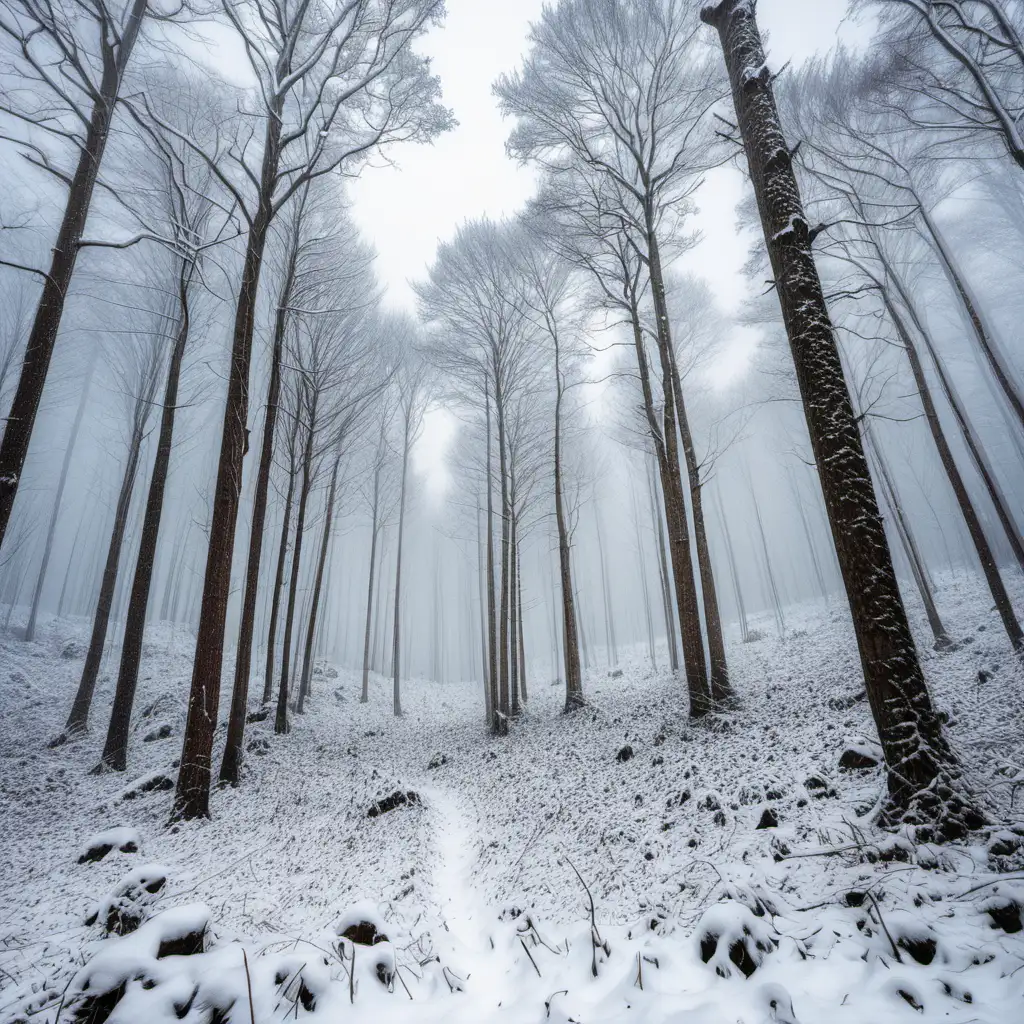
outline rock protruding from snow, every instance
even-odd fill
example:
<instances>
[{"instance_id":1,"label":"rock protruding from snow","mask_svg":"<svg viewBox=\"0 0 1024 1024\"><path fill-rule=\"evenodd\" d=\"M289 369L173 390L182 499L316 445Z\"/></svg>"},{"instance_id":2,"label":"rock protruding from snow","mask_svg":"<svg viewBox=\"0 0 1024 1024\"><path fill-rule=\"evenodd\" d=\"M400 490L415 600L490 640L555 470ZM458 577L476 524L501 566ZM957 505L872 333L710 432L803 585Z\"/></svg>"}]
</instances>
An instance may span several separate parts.
<instances>
[{"instance_id":1,"label":"rock protruding from snow","mask_svg":"<svg viewBox=\"0 0 1024 1024\"><path fill-rule=\"evenodd\" d=\"M103 860L114 848L123 853L136 853L141 845L141 839L138 832L133 828L126 826L118 826L96 834L86 840L85 848L78 858L78 864L93 863Z\"/></svg>"},{"instance_id":2,"label":"rock protruding from snow","mask_svg":"<svg viewBox=\"0 0 1024 1024\"><path fill-rule=\"evenodd\" d=\"M847 743L839 759L838 766L841 770L850 771L857 771L873 769L881 763L883 755L879 746L863 738L858 737Z\"/></svg>"},{"instance_id":3,"label":"rock protruding from snow","mask_svg":"<svg viewBox=\"0 0 1024 1024\"><path fill-rule=\"evenodd\" d=\"M140 867L122 879L114 889L87 918L85 923L89 925L100 922L109 935L125 936L138 929L146 918L148 908L154 904L165 887L168 879L168 870L161 865L153 864Z\"/></svg>"},{"instance_id":4,"label":"rock protruding from snow","mask_svg":"<svg viewBox=\"0 0 1024 1024\"><path fill-rule=\"evenodd\" d=\"M412 806L420 804L420 796L414 791L397 790L391 794L379 800L370 807L367 813L368 817L375 818L382 814L389 812L406 805Z\"/></svg>"},{"instance_id":5,"label":"rock protruding from snow","mask_svg":"<svg viewBox=\"0 0 1024 1024\"><path fill-rule=\"evenodd\" d=\"M706 911L695 934L699 944L700 959L713 968L720 977L729 978L737 968L748 979L778 945L778 939L767 922L738 900L726 899Z\"/></svg>"}]
</instances>

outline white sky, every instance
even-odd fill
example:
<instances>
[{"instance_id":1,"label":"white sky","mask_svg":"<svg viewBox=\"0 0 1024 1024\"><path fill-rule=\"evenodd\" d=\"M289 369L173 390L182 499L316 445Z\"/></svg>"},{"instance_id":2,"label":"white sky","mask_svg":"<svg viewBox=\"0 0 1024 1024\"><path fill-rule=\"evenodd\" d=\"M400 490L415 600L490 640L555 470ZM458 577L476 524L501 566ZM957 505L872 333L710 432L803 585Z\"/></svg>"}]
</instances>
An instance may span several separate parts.
<instances>
[{"instance_id":1,"label":"white sky","mask_svg":"<svg viewBox=\"0 0 1024 1024\"><path fill-rule=\"evenodd\" d=\"M416 303L409 282L424 277L439 241L449 238L461 222L486 214L495 219L516 213L533 193L534 174L506 157L504 146L511 125L502 120L490 87L497 76L518 66L525 51L528 26L541 12L544 0L447 0L448 14L443 27L432 31L422 44L442 82L444 102L452 108L460 125L431 146L407 146L390 155L397 163L368 169L350 188L356 222L378 252L376 272L387 288L387 302L413 312ZM736 231L735 207L741 196L742 180L738 170L725 169L712 174L696 197L700 210L691 224L701 230L705 240L679 264L707 278L725 312L735 311L750 287L739 272L747 256L749 240ZM776 69L789 59L796 63L835 44L847 0L760 0L758 11L762 31L770 35L769 58ZM448 485L444 457L456 425L442 409L428 415L413 459L435 501L440 499ZM756 345L756 333L738 328L725 345L710 376L721 385L743 372Z\"/></svg>"},{"instance_id":2,"label":"white sky","mask_svg":"<svg viewBox=\"0 0 1024 1024\"><path fill-rule=\"evenodd\" d=\"M496 218L516 212L533 192L533 175L506 157L504 145L510 126L500 118L490 85L501 72L516 68L525 50L528 24L539 16L543 0L447 0L448 14L444 26L431 32L421 48L432 57L443 86L444 102L453 109L460 126L430 147L405 146L394 155L398 165L369 169L351 188L356 221L378 251L377 272L388 289L388 301L412 311L415 302L408 282L424 276L439 240L450 238L459 222L486 214ZM741 191L737 172L725 172L708 181L696 199L702 210L696 222L707 238L687 262L707 276L726 310L734 308L745 288L737 273L746 257L746 240L737 236L733 211ZM796 62L835 43L847 0L760 0L758 11L762 30L770 34L770 59L776 68L790 58Z\"/></svg>"}]
</instances>

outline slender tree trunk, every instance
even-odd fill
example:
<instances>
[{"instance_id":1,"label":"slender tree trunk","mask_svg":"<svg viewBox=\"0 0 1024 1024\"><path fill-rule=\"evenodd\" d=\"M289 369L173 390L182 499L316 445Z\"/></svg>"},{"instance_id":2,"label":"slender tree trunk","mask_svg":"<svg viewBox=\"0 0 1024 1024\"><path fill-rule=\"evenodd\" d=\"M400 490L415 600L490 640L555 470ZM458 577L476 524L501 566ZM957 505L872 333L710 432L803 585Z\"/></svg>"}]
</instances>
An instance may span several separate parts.
<instances>
[{"instance_id":1,"label":"slender tree trunk","mask_svg":"<svg viewBox=\"0 0 1024 1024\"><path fill-rule=\"evenodd\" d=\"M178 296L179 318L168 367L157 446L142 524L139 547L127 613L118 675L109 726L101 761L103 767L123 772L126 768L129 731L141 660L146 619L163 511L165 492L172 450L181 369L190 331L188 292L191 271L187 264L180 267Z\"/></svg>"},{"instance_id":2,"label":"slender tree trunk","mask_svg":"<svg viewBox=\"0 0 1024 1024\"><path fill-rule=\"evenodd\" d=\"M371 631L377 546L379 530L379 496L381 467L378 461L374 471L374 477L371 520L371 545L369 562L366 615L364 635L362 675L362 684L360 702L367 703L369 699L368 682L369 672Z\"/></svg>"},{"instance_id":3,"label":"slender tree trunk","mask_svg":"<svg viewBox=\"0 0 1024 1024\"><path fill-rule=\"evenodd\" d=\"M297 410L293 420L289 443L289 470L288 483L283 508L283 515L276 570L271 599L271 608L268 629L266 664L264 681L263 704L268 705L272 699L274 676L274 653L280 609L280 602L286 569L290 535L291 516L295 485L298 472L296 456L296 448L300 418Z\"/></svg>"},{"instance_id":4,"label":"slender tree trunk","mask_svg":"<svg viewBox=\"0 0 1024 1024\"><path fill-rule=\"evenodd\" d=\"M607 649L606 650L606 661L611 668L618 665L617 649L611 605L611 599L603 539L603 532L601 528L600 515L599 510L595 515L595 526L598 545L600 572L601 570L603 606Z\"/></svg>"},{"instance_id":5,"label":"slender tree trunk","mask_svg":"<svg viewBox=\"0 0 1024 1024\"><path fill-rule=\"evenodd\" d=\"M401 665L400 631L401 613L400 607L401 593L401 569L404 534L404 523L408 462L411 439L411 424L407 411L405 425L400 491L398 533L396 559L392 659L393 681L393 709L395 717L400 717L402 713L400 697Z\"/></svg>"},{"instance_id":6,"label":"slender tree trunk","mask_svg":"<svg viewBox=\"0 0 1024 1024\"><path fill-rule=\"evenodd\" d=\"M131 499L138 468L145 424L144 415L137 410L120 489L94 616L90 642L79 685L65 729L66 734L72 735L86 731L93 696L104 649L114 595L120 556L127 525Z\"/></svg>"},{"instance_id":7,"label":"slender tree trunk","mask_svg":"<svg viewBox=\"0 0 1024 1024\"><path fill-rule=\"evenodd\" d=\"M930 387L914 341L903 319L888 293L888 289L883 287L881 292L884 303L907 355L929 429L937 450L939 458L955 496L998 613L1012 645L1019 655L1024 653L1024 634L999 571L997 563L968 490L955 460L933 400Z\"/></svg>"},{"instance_id":8,"label":"slender tree trunk","mask_svg":"<svg viewBox=\"0 0 1024 1024\"><path fill-rule=\"evenodd\" d=\"M923 204L919 208L923 223L948 280L966 312L978 345L1016 418L1018 431L1024 429L1024 404L1017 381L1007 364L996 339L990 335L989 330L953 255L937 226Z\"/></svg>"},{"instance_id":9,"label":"slender tree trunk","mask_svg":"<svg viewBox=\"0 0 1024 1024\"><path fill-rule=\"evenodd\" d=\"M72 458L87 404L98 351L94 347L89 363L68 441L66 446L57 488L51 512L42 559L37 578L25 634L25 641L34 641L38 614L44 585L53 545L64 492Z\"/></svg>"},{"instance_id":10,"label":"slender tree trunk","mask_svg":"<svg viewBox=\"0 0 1024 1024\"><path fill-rule=\"evenodd\" d=\"M631 494L634 528L636 537L637 551L644 610L644 620L647 634L649 655L653 669L657 669L653 624L653 619L648 579L645 549L640 521L640 516L635 487L631 486Z\"/></svg>"},{"instance_id":11,"label":"slender tree trunk","mask_svg":"<svg viewBox=\"0 0 1024 1024\"><path fill-rule=\"evenodd\" d=\"M658 345L661 364L664 405L661 426L657 421L648 365L638 307L631 308L632 329L647 417L660 472L670 556L679 620L683 661L688 691L690 716L697 719L708 712L710 699L696 585L691 554L689 529L680 473L674 393L669 356L664 339ZM661 295L655 306L655 314L661 322L661 332L667 328L667 309L663 288L655 288L652 279L652 291Z\"/></svg>"},{"instance_id":12,"label":"slender tree trunk","mask_svg":"<svg viewBox=\"0 0 1024 1024\"><path fill-rule=\"evenodd\" d=\"M657 493L657 481L651 459L646 459L646 468L649 508L653 531L657 539L658 564L667 642L671 673L676 674L679 669L679 654L676 633L676 617L670 582L670 577L666 554L663 524L660 512L660 497Z\"/></svg>"},{"instance_id":13,"label":"slender tree trunk","mask_svg":"<svg viewBox=\"0 0 1024 1024\"><path fill-rule=\"evenodd\" d=\"M315 575L303 657L304 665L297 709L298 713L304 713L306 700L310 688L313 669L313 645L316 632L318 613L333 520L337 482L342 454L339 449L333 465L324 517L323 530Z\"/></svg>"},{"instance_id":14,"label":"slender tree trunk","mask_svg":"<svg viewBox=\"0 0 1024 1024\"><path fill-rule=\"evenodd\" d=\"M520 713L518 638L519 613L518 604L518 515L514 510L515 506L513 501L510 529L510 567L509 580L510 626L509 651L510 663L510 712L512 717L518 717ZM515 490L513 475L513 495Z\"/></svg>"},{"instance_id":15,"label":"slender tree trunk","mask_svg":"<svg viewBox=\"0 0 1024 1024\"><path fill-rule=\"evenodd\" d=\"M1019 567L1024 573L1024 543L1007 501L983 446L979 442L966 410L916 307L902 281L897 275L891 274L893 282L908 313L932 360L941 387L960 430L962 437L977 471L981 477Z\"/></svg>"},{"instance_id":16,"label":"slender tree trunk","mask_svg":"<svg viewBox=\"0 0 1024 1024\"><path fill-rule=\"evenodd\" d=\"M291 664L292 644L299 579L301 570L301 556L305 530L305 522L312 482L313 445L316 432L316 411L319 395L315 391L311 397L310 408L302 462L302 473L296 517L295 538L292 557L291 576L284 623L280 681L275 721L275 733L279 735L288 733L290 729L288 720L289 672L295 669Z\"/></svg>"},{"instance_id":17,"label":"slender tree trunk","mask_svg":"<svg viewBox=\"0 0 1024 1024\"><path fill-rule=\"evenodd\" d=\"M726 517L721 504L719 491L719 499L718 508L730 571L736 602L742 642L745 643L749 642L750 638L747 616L737 564Z\"/></svg>"},{"instance_id":18,"label":"slender tree trunk","mask_svg":"<svg viewBox=\"0 0 1024 1024\"><path fill-rule=\"evenodd\" d=\"M498 735L507 735L509 729L510 695L509 597L511 511L509 497L507 456L503 396L496 371L495 394L495 411L497 424L502 527L501 532L501 564L498 651L499 655L498 676L499 687L496 722Z\"/></svg>"},{"instance_id":19,"label":"slender tree trunk","mask_svg":"<svg viewBox=\"0 0 1024 1024\"><path fill-rule=\"evenodd\" d=\"M257 210L249 230L233 330L231 356L206 565L183 747L175 798L175 815L185 819L208 817L214 733L217 721L227 613L231 587L231 570L248 434L249 381L253 334L258 305L258 286L272 214L272 204L280 156L283 98L267 117Z\"/></svg>"},{"instance_id":20,"label":"slender tree trunk","mask_svg":"<svg viewBox=\"0 0 1024 1024\"><path fill-rule=\"evenodd\" d=\"M478 497L476 522L477 526L477 571L479 598L480 631L481 643L481 667L484 687L485 709L485 723L489 728L493 721L493 708L491 702L491 691L489 667L489 653L485 606L486 602L486 577L481 524L481 504Z\"/></svg>"},{"instance_id":21,"label":"slender tree trunk","mask_svg":"<svg viewBox=\"0 0 1024 1024\"><path fill-rule=\"evenodd\" d=\"M491 728L498 732L499 701L498 690L497 643L497 629L495 599L496 582L495 577L493 523L492 440L490 402L490 394L489 389L485 395L486 425L486 454L487 524L486 536L487 552L487 599L489 670L492 716Z\"/></svg>"},{"instance_id":22,"label":"slender tree trunk","mask_svg":"<svg viewBox=\"0 0 1024 1024\"><path fill-rule=\"evenodd\" d=\"M522 576L520 555L517 547L517 593L519 680L521 695L521 703L525 706L528 702L524 630L524 617L522 599Z\"/></svg>"},{"instance_id":23,"label":"slender tree trunk","mask_svg":"<svg viewBox=\"0 0 1024 1024\"><path fill-rule=\"evenodd\" d=\"M828 592L819 560L816 552L813 535L803 505L802 497L793 475L787 467L787 476L795 505L797 509L803 530L805 542L821 597L828 603Z\"/></svg>"},{"instance_id":24,"label":"slender tree trunk","mask_svg":"<svg viewBox=\"0 0 1024 1024\"><path fill-rule=\"evenodd\" d=\"M723 0L702 10L702 19L718 27L730 80L737 119L762 220L776 288L790 341L810 436L858 642L868 696L888 767L888 799L882 821L918 824L933 835L952 838L984 823L967 794L958 764L930 699L903 605L818 273L812 255L810 229L804 214L789 149L781 129L753 4L742 0Z\"/></svg>"},{"instance_id":25,"label":"slender tree trunk","mask_svg":"<svg viewBox=\"0 0 1024 1024\"><path fill-rule=\"evenodd\" d=\"M296 274L294 247L296 243L293 235L291 252L277 307L261 451L252 508L249 544L227 735L220 770L220 781L237 787L241 766L247 713L255 619L271 472L273 464L281 383L281 368L289 306Z\"/></svg>"},{"instance_id":26,"label":"slender tree trunk","mask_svg":"<svg viewBox=\"0 0 1024 1024\"><path fill-rule=\"evenodd\" d=\"M890 513L891 519L899 537L925 610L936 650L948 650L953 644L946 631L936 604L925 564L910 525L903 511L897 490L886 460L870 425L865 422L865 435L868 450L873 456L878 469L883 497Z\"/></svg>"},{"instance_id":27,"label":"slender tree trunk","mask_svg":"<svg viewBox=\"0 0 1024 1024\"><path fill-rule=\"evenodd\" d=\"M79 251L125 70L137 40L149 0L133 0L116 52L112 52L105 32L102 49L103 70L76 168L69 181L67 199L33 324L27 342L18 384L10 406L0 446L0 549L3 543L21 477Z\"/></svg>"},{"instance_id":28,"label":"slender tree trunk","mask_svg":"<svg viewBox=\"0 0 1024 1024\"><path fill-rule=\"evenodd\" d=\"M580 659L568 523L566 514L562 470L562 405L565 389L561 366L561 348L559 334L552 332L554 343L556 390L554 425L554 492L559 561L560 585L562 603L563 651L566 690L564 712L568 713L584 705Z\"/></svg>"},{"instance_id":29,"label":"slender tree trunk","mask_svg":"<svg viewBox=\"0 0 1024 1024\"><path fill-rule=\"evenodd\" d=\"M66 568L57 606L57 619L62 618L65 610L65 604L71 575L71 571L75 563L74 553L79 550L79 542L83 529L87 519L83 516L79 520L67 565Z\"/></svg>"}]
</instances>

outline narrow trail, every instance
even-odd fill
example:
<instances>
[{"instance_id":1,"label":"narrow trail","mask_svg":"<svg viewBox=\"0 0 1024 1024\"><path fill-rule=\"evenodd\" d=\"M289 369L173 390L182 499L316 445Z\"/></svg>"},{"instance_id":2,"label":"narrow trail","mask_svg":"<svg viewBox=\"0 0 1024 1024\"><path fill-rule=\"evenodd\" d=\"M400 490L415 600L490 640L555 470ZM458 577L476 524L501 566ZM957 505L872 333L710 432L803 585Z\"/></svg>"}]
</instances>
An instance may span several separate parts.
<instances>
[{"instance_id":1,"label":"narrow trail","mask_svg":"<svg viewBox=\"0 0 1024 1024\"><path fill-rule=\"evenodd\" d=\"M445 930L434 937L442 961L450 965L455 977L450 978L451 983L461 985L465 994L480 1013L510 1000L509 980L513 967L496 948L489 924L494 918L493 909L489 909L485 896L473 883L476 835L466 813L449 793L431 788L420 792L433 812L433 840L437 858L432 880L435 897Z\"/></svg>"}]
</instances>

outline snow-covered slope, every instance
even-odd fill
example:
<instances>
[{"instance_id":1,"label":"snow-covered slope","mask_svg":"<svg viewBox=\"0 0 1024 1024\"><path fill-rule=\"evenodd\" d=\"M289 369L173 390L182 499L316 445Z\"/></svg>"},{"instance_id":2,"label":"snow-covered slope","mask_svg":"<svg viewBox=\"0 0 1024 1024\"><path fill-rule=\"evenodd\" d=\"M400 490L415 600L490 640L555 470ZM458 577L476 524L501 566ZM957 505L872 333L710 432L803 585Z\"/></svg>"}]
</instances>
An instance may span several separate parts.
<instances>
[{"instance_id":1,"label":"snow-covered slope","mask_svg":"<svg viewBox=\"0 0 1024 1024\"><path fill-rule=\"evenodd\" d=\"M107 1020L124 1023L284 1021L613 1022L1011 1021L1024 1019L1024 864L1013 832L1000 827L967 846L931 848L871 828L870 816L882 790L879 770L839 768L846 748L870 760L872 731L845 613L838 607L789 609L789 634L729 648L733 680L742 703L734 713L695 726L686 721L683 687L633 651L617 676L595 669L587 680L588 710L561 716L561 691L547 678L531 677L529 709L506 740L485 735L477 686L410 681L403 697L404 719L391 717L386 681L376 679L370 704L360 705L355 674L331 669L315 678L311 709L286 737L275 737L267 721L252 724L244 785L214 794L212 821L167 826L191 654L189 637L158 626L149 637L128 774L93 776L110 696L109 677L97 692L92 735L52 751L45 746L63 722L79 673L83 623L53 622L34 644L0 643L0 683L5 710L0 752L4 828L0 837L0 1021ZM988 800L994 820L1012 823L1015 782L1024 781L1024 681L972 581L960 577L942 587L942 607L964 643L949 655L926 654L929 679L975 787ZM84 857L103 832L118 827L101 859ZM416 796L371 816L395 792Z\"/></svg>"}]
</instances>

